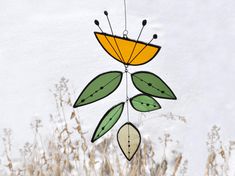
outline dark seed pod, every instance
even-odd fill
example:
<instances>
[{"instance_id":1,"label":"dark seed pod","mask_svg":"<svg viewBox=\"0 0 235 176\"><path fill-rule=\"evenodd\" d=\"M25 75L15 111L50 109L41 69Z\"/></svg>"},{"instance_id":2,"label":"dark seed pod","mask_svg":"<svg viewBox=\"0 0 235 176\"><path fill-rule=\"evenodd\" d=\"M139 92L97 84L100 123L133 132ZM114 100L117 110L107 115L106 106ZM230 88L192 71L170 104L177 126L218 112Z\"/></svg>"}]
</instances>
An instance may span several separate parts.
<instances>
[{"instance_id":1,"label":"dark seed pod","mask_svg":"<svg viewBox=\"0 0 235 176\"><path fill-rule=\"evenodd\" d=\"M96 20L93 22L98 26L99 26L99 22L100 21Z\"/></svg>"},{"instance_id":2,"label":"dark seed pod","mask_svg":"<svg viewBox=\"0 0 235 176\"><path fill-rule=\"evenodd\" d=\"M154 34L153 37L153 39L157 39L158 38L157 34Z\"/></svg>"},{"instance_id":3,"label":"dark seed pod","mask_svg":"<svg viewBox=\"0 0 235 176\"><path fill-rule=\"evenodd\" d=\"M142 21L142 25L145 26L147 24L147 20L146 19Z\"/></svg>"},{"instance_id":4,"label":"dark seed pod","mask_svg":"<svg viewBox=\"0 0 235 176\"><path fill-rule=\"evenodd\" d=\"M108 16L108 12L106 11L104 11L104 13L107 17Z\"/></svg>"}]
</instances>

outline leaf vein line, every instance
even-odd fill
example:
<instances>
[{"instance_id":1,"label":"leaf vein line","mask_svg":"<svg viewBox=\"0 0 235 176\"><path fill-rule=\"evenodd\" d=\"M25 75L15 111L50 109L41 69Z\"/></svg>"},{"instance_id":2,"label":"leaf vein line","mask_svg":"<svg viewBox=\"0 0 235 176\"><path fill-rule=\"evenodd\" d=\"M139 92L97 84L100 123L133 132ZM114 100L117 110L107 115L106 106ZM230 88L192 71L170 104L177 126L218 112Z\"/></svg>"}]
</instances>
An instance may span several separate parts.
<instances>
[{"instance_id":1,"label":"leaf vein line","mask_svg":"<svg viewBox=\"0 0 235 176\"><path fill-rule=\"evenodd\" d=\"M135 75L134 74L135 77L141 81L141 80L148 85L148 84L149 83L144 80ZM163 91L158 88L152 85L151 87L152 87L158 91L162 93L162 92ZM165 92L162 94L165 94L169 96L170 97L172 96Z\"/></svg>"},{"instance_id":2,"label":"leaf vein line","mask_svg":"<svg viewBox=\"0 0 235 176\"><path fill-rule=\"evenodd\" d=\"M108 82L103 86L104 88L112 82L119 77L121 76L119 75L113 78L113 79ZM92 94L94 95L94 94L99 92L101 89L97 89L99 90L95 90ZM91 95L90 95L85 98L83 99L86 100L89 98L90 98Z\"/></svg>"},{"instance_id":3,"label":"leaf vein line","mask_svg":"<svg viewBox=\"0 0 235 176\"><path fill-rule=\"evenodd\" d=\"M117 110L111 117L112 118L117 114L122 107L121 105ZM110 121L109 121L103 126L106 127L109 123ZM99 137L100 135L101 134L103 130L101 130L98 135ZM105 119L104 118L104 120L105 120ZM107 131L106 130L106 132L107 132Z\"/></svg>"}]
</instances>

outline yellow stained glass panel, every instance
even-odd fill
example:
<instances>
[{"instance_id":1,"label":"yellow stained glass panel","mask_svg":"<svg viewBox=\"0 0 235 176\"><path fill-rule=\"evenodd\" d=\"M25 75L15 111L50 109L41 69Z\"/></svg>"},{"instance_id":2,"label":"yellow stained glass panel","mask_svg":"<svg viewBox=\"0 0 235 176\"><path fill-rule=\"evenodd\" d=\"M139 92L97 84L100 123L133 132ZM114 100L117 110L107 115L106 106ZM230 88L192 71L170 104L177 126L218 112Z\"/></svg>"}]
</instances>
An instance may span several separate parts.
<instances>
[{"instance_id":1,"label":"yellow stained glass panel","mask_svg":"<svg viewBox=\"0 0 235 176\"><path fill-rule=\"evenodd\" d=\"M159 51L161 47L156 45L149 44L138 41L131 40L131 39L114 36L108 34L95 32L96 37L99 42L106 52L110 54L112 57L126 65L141 65L146 63L153 59L157 54Z\"/></svg>"}]
</instances>

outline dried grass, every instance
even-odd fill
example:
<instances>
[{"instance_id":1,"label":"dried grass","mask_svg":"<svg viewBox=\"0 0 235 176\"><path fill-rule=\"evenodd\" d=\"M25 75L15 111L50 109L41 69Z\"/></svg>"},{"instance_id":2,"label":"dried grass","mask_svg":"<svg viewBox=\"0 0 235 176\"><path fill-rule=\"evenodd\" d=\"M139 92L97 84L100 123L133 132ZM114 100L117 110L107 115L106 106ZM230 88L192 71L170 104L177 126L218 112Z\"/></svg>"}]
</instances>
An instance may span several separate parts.
<instances>
[{"instance_id":1,"label":"dried grass","mask_svg":"<svg viewBox=\"0 0 235 176\"><path fill-rule=\"evenodd\" d=\"M220 130L221 130L217 125L213 126L211 130L208 134L208 139L207 144L208 150L208 154L205 172L205 176L229 176L230 174L229 172L230 168L230 164L232 167L232 163L231 165L230 160L232 152L235 148L235 141L230 141L229 144L224 144L220 136Z\"/></svg>"},{"instance_id":2,"label":"dried grass","mask_svg":"<svg viewBox=\"0 0 235 176\"><path fill-rule=\"evenodd\" d=\"M133 159L129 162L123 157L118 148L112 135L104 138L99 144L89 146L86 138L84 129L82 127L79 115L72 107L71 94L68 87L68 79L62 78L59 83L55 85L55 89L51 91L55 99L57 110L56 114L51 114L50 117L52 134L44 139L41 135L40 130L43 125L41 120L36 120L30 125L34 134L34 140L30 143L26 143L20 151L21 156L20 160L14 160L12 156L11 130L7 129L4 130L4 135L2 138L4 146L4 158L0 163L0 176L61 176L116 176L114 175L123 176L187 176L188 161L184 159L182 153L171 151L175 153L174 158L167 159L168 144L174 142L171 138L170 134L166 134L159 139L163 146L164 152L160 161L156 161L156 154L157 150L155 150L151 140L144 138L139 149ZM220 172L227 173L228 169L228 162L231 152L235 145L235 142L231 142L227 150L220 141L220 149L216 148L216 143L219 141L218 128L214 127L212 133L208 134L208 148L209 154L207 163L205 176L211 176ZM186 123L185 117L174 117L173 114L169 114L165 117L182 120ZM223 161L223 168L219 170L217 158L221 157Z\"/></svg>"}]
</instances>

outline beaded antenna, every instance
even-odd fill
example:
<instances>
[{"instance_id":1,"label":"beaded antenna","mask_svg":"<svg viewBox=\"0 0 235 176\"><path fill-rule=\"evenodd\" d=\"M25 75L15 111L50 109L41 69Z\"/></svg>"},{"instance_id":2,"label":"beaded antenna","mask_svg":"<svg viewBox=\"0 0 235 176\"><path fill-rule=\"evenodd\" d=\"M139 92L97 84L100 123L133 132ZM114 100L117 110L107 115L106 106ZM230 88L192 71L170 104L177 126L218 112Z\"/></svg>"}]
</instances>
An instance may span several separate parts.
<instances>
[{"instance_id":1,"label":"beaded antenna","mask_svg":"<svg viewBox=\"0 0 235 176\"><path fill-rule=\"evenodd\" d=\"M135 110L141 112L148 112L160 109L161 107L159 103L154 99L157 98L176 100L176 96L166 83L159 77L153 73L146 71L140 71L131 73L127 70L131 66L137 66L145 64L152 60L157 55L161 48L160 46L152 44L150 43L155 39L157 39L157 34L154 34L152 38L149 42L143 42L139 41L140 37L147 22L147 20L143 20L141 30L136 40L129 39L128 37L126 11L126 2L124 0L125 18L125 29L122 37L114 35L109 16L107 11L103 11L107 19L112 34L105 33L101 28L98 20L93 21L97 25L101 32L94 32L95 35L98 41L103 48L110 56L124 65L124 71L111 71L103 73L97 76L91 81L87 85L79 96L74 104L74 108L80 107L100 100L106 97L115 91L119 86L125 74L126 91L125 100L110 108L101 119L94 132L91 141L94 142L105 134L114 126L121 116L125 107L127 114L127 122L121 126L117 133L117 140L122 152L129 161L133 158L139 147L141 142L141 136L139 130L130 121L129 103L133 108ZM129 76L130 76L133 84L141 93L130 97L128 90Z\"/></svg>"}]
</instances>

